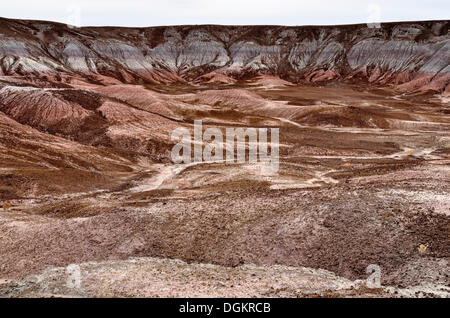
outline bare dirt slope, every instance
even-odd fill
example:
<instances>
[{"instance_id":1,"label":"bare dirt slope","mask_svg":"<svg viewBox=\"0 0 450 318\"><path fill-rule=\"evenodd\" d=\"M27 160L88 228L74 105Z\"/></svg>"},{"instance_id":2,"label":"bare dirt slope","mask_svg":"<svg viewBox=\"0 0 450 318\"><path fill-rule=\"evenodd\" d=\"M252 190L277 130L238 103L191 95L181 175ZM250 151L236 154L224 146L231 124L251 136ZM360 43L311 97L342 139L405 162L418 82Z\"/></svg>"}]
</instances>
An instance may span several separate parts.
<instances>
[{"instance_id":1,"label":"bare dirt slope","mask_svg":"<svg viewBox=\"0 0 450 318\"><path fill-rule=\"evenodd\" d=\"M74 85L111 84L121 82L139 84L155 84L197 82L232 84L237 80L264 74L273 78L260 82L270 86L282 85L289 82L324 82L335 80L365 81L384 85L393 84L402 90L439 91L449 91L450 69L448 65L450 45L448 35L448 21L439 21L384 23L378 28L372 28L366 25L285 27L281 26L185 26L142 28L97 27L77 28L50 22L1 19L0 75L11 76L26 76L37 85L70 86ZM272 77L281 77L285 82Z\"/></svg>"},{"instance_id":2,"label":"bare dirt slope","mask_svg":"<svg viewBox=\"0 0 450 318\"><path fill-rule=\"evenodd\" d=\"M122 296L279 296L283 297L350 296L429 296L448 297L450 292L448 266L450 246L450 118L448 32L448 21L383 24L381 29L370 29L365 26L313 27L240 27L196 26L134 29L116 28L71 28L53 23L1 19L0 24L0 247L0 295L9 297L32 296ZM175 143L169 136L177 126L193 130L193 121L201 118L204 128L257 127L280 128L280 169L276 175L261 174L261 164L220 163L174 164L169 153ZM382 288L367 289L365 281L370 263L380 267ZM81 270L81 289L68 288L66 266L77 263Z\"/></svg>"}]
</instances>

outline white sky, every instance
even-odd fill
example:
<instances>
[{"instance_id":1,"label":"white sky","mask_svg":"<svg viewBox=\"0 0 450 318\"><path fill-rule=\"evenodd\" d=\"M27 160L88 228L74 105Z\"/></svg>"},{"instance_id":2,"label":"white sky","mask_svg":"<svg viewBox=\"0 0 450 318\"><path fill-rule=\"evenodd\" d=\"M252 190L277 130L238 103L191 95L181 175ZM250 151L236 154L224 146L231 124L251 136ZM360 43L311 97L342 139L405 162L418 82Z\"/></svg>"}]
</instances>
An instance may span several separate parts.
<instances>
[{"instance_id":1,"label":"white sky","mask_svg":"<svg viewBox=\"0 0 450 318\"><path fill-rule=\"evenodd\" d=\"M132 26L140 27L147 26L193 24L223 24L254 25L258 24L281 25L321 25L397 21L426 20L450 20L450 0L424 0L420 1L412 0L344 0L340 1L326 0L322 1L316 0L305 1L301 0L177 0L93 0L66 1L62 0L2 0L0 16L10 18L45 20L55 21L77 25Z\"/></svg>"}]
</instances>

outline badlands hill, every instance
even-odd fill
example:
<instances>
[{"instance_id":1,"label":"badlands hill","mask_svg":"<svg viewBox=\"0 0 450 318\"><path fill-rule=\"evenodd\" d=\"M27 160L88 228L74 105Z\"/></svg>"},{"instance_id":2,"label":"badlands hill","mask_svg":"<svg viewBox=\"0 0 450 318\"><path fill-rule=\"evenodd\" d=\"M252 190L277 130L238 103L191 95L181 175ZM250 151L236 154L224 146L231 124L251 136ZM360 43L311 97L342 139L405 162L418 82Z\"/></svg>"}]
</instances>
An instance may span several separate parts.
<instances>
[{"instance_id":1,"label":"badlands hill","mask_svg":"<svg viewBox=\"0 0 450 318\"><path fill-rule=\"evenodd\" d=\"M280 26L184 26L141 28L95 27L76 28L57 23L0 19L0 74L4 76L30 76L35 84L51 81L58 85L82 82L107 84L120 82L133 84L152 83L182 83L195 81L232 83L258 74L273 75L294 83L305 82L321 82L341 80L361 80L380 85L395 84L399 89L408 91L415 90L450 91L450 41L448 33L449 21L384 23L378 28L365 25L284 27Z\"/></svg>"},{"instance_id":2,"label":"badlands hill","mask_svg":"<svg viewBox=\"0 0 450 318\"><path fill-rule=\"evenodd\" d=\"M327 296L350 297L366 296L449 297L450 223L450 48L449 21L382 23L380 29L365 25L298 27L266 26L185 26L142 28L94 27L76 28L57 23L0 19L0 208L0 296L110 296L123 297L146 296L308 297ZM193 121L201 118L204 128L259 127L280 128L280 169L276 175L261 174L263 163L222 163L174 164L171 160L171 132L180 126L193 131ZM68 264L80 266L81 288L71 288L66 283ZM369 268L380 268L382 286L366 287Z\"/></svg>"}]
</instances>

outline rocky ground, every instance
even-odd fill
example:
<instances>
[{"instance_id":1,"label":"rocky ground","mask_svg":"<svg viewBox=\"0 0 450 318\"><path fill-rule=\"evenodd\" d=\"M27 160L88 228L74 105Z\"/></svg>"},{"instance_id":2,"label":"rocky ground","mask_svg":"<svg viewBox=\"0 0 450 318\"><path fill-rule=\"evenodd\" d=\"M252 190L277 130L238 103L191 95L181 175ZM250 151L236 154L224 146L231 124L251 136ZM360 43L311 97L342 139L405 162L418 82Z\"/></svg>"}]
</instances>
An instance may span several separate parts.
<instances>
[{"instance_id":1,"label":"rocky ground","mask_svg":"<svg viewBox=\"0 0 450 318\"><path fill-rule=\"evenodd\" d=\"M118 29L64 29L60 25L9 21L2 23L0 99L0 296L7 297L348 297L449 297L450 205L450 99L445 70L449 57L441 52L448 46L447 22L388 25L381 36L388 45L399 46L397 60L385 55L394 64L391 75L378 73L374 67L365 68L371 78L353 78L348 68L365 58L377 58L354 51L371 42L359 26L350 27L365 42L345 46L348 65L336 76L320 68L321 57L344 40L327 27L311 33L285 28L274 33L298 37L302 34L321 47L303 73L291 66L285 73L258 71L254 74L248 69L271 65L259 50L263 45L268 55L270 43L260 44L252 59L238 56L251 49L236 49L236 44L260 37L260 30L207 27L203 30L184 28L144 30ZM194 120L202 119L204 128L266 127L280 129L280 166L277 174L261 173L262 163L216 163L174 164L169 153L176 142L169 137L174 128L183 127L192 132ZM224 56L212 54L209 47L196 50L217 56L200 70L187 49L178 55L179 64L167 63L162 73L161 59L176 39L197 46L206 31L224 46ZM129 53L135 50L118 43L135 34L135 43L147 37L148 59ZM402 68L431 70L440 67L430 78L415 71L400 81ZM380 269L381 286L367 285L373 266ZM137 74L134 60L153 64L153 71ZM36 42L50 60L29 60L36 57ZM24 45L9 41L14 31L21 34ZM92 40L100 33L115 44ZM246 60L238 72L235 63ZM79 274L79 286L70 279ZM302 75L294 80L292 71ZM411 51L421 57L414 60ZM414 68L405 61L415 61ZM115 72L106 71L113 64Z\"/></svg>"}]
</instances>

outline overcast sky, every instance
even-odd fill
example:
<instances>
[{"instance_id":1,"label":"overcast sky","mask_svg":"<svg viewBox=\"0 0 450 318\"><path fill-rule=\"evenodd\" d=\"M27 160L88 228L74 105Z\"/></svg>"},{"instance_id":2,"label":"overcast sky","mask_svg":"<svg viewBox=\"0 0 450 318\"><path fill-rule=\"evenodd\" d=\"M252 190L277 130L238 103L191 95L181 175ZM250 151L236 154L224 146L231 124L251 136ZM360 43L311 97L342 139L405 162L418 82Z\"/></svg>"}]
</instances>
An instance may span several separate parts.
<instances>
[{"instance_id":1,"label":"overcast sky","mask_svg":"<svg viewBox=\"0 0 450 318\"><path fill-rule=\"evenodd\" d=\"M304 1L300 0L141 0L81 0L77 1L51 0L12 0L8 1L2 0L0 16L11 18L26 19L48 20L84 26L90 25L127 26L135 26L140 27L147 26L193 24L224 24L253 25L257 24L284 25L321 25L397 21L450 19L450 0L384 0L376 1L354 0L327 0L323 1L317 0Z\"/></svg>"}]
</instances>

